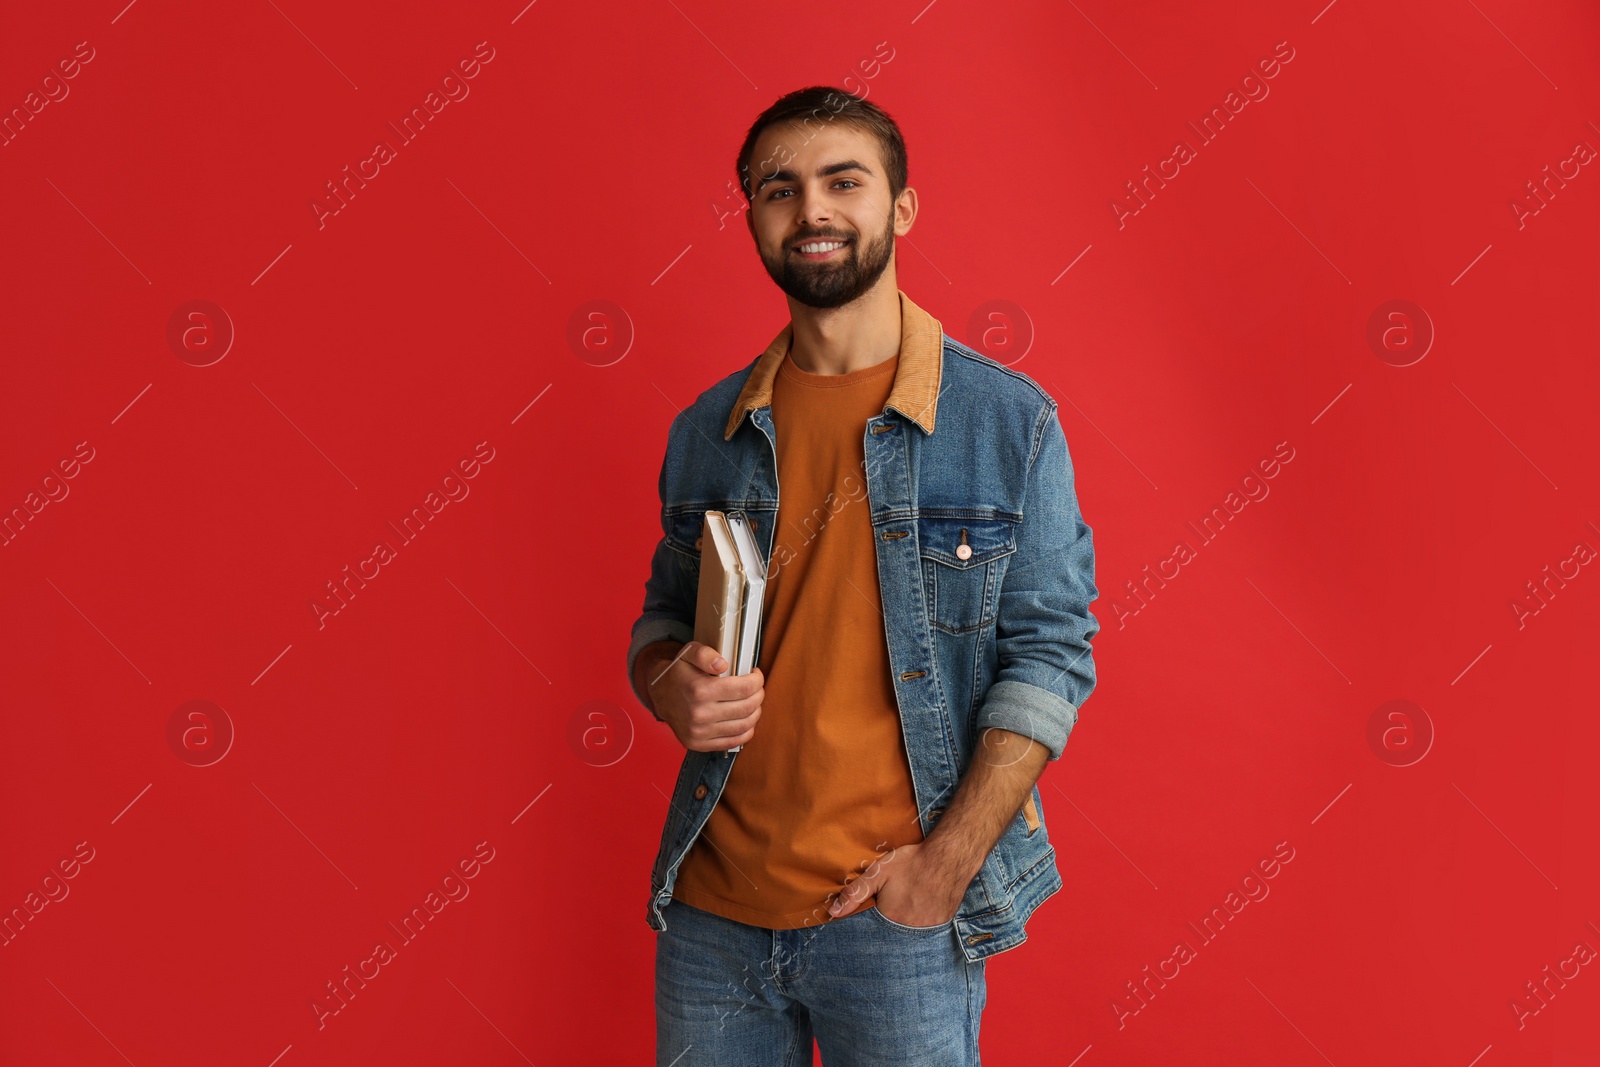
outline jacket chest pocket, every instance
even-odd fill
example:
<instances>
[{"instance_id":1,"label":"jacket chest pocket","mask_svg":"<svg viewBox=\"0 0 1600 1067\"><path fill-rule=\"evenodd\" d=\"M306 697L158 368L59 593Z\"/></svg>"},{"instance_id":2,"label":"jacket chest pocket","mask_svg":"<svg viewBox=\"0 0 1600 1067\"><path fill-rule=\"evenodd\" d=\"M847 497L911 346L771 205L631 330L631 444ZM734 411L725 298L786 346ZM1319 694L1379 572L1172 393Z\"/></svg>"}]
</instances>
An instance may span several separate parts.
<instances>
[{"instance_id":1,"label":"jacket chest pocket","mask_svg":"<svg viewBox=\"0 0 1600 1067\"><path fill-rule=\"evenodd\" d=\"M1015 552L1015 522L1005 519L971 516L924 516L917 518L922 573L929 618L934 627L954 634L972 631L991 625L997 616L999 587L1006 557Z\"/></svg>"},{"instance_id":2,"label":"jacket chest pocket","mask_svg":"<svg viewBox=\"0 0 1600 1067\"><path fill-rule=\"evenodd\" d=\"M666 543L698 568L702 532L706 507L702 506L680 507L668 511Z\"/></svg>"}]
</instances>

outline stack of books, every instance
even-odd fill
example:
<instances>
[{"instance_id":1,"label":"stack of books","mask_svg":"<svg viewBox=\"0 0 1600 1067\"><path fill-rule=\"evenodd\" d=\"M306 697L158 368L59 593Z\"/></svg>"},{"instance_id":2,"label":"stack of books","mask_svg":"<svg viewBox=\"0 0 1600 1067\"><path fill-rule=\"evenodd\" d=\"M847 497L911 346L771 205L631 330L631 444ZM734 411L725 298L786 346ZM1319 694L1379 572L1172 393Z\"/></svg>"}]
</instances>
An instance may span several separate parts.
<instances>
[{"instance_id":1,"label":"stack of books","mask_svg":"<svg viewBox=\"0 0 1600 1067\"><path fill-rule=\"evenodd\" d=\"M766 569L749 520L745 512L707 510L701 541L701 562L694 639L716 650L729 665L721 676L748 674L757 662L766 578ZM740 751L742 745L728 749L729 753Z\"/></svg>"}]
</instances>

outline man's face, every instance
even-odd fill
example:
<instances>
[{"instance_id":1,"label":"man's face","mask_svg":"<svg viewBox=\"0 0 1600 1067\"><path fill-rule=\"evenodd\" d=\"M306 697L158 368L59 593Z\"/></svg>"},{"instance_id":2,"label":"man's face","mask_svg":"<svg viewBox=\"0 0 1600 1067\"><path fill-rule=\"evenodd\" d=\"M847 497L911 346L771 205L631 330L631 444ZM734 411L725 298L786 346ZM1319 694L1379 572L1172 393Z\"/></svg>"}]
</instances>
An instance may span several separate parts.
<instances>
[{"instance_id":1,"label":"man's face","mask_svg":"<svg viewBox=\"0 0 1600 1067\"><path fill-rule=\"evenodd\" d=\"M835 308L851 303L874 286L894 259L895 235L908 232L915 207L914 192L904 190L898 211L890 199L889 186L877 139L869 133L819 118L804 128L782 123L763 131L752 154L750 182L754 190L748 222L764 266L775 283L796 302L815 308ZM801 251L815 245L824 246L821 252Z\"/></svg>"}]
</instances>

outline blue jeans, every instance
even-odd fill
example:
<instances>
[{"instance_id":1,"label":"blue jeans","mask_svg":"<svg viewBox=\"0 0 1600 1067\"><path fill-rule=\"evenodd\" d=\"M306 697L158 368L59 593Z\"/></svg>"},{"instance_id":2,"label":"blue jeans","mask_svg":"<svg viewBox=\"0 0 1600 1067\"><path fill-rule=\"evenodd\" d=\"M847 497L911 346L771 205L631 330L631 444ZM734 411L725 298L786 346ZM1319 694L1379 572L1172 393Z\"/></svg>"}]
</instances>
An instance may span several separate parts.
<instances>
[{"instance_id":1,"label":"blue jeans","mask_svg":"<svg viewBox=\"0 0 1600 1067\"><path fill-rule=\"evenodd\" d=\"M985 961L969 962L959 947L954 923L922 928L902 926L882 916L876 906L799 930L773 930L746 925L673 900L665 907L666 930L657 935L656 971L657 1067L811 1067L814 1036L826 1067L976 1067L979 1063L979 1025L986 998Z\"/></svg>"}]
</instances>

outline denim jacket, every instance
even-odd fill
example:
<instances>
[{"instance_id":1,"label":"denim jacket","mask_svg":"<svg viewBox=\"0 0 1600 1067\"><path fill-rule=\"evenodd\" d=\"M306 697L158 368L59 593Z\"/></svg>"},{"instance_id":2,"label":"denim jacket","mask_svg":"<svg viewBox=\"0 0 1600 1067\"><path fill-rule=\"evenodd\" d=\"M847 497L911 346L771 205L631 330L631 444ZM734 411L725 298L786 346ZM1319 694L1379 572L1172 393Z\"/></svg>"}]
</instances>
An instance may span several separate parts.
<instances>
[{"instance_id":1,"label":"denim jacket","mask_svg":"<svg viewBox=\"0 0 1600 1067\"><path fill-rule=\"evenodd\" d=\"M1095 599L1092 535L1077 506L1073 470L1055 400L1031 379L944 335L939 323L900 292L903 338L896 380L884 410L862 426L865 481L892 680L924 837L952 801L983 731L993 726L1030 737L1058 760L1083 703L1096 684L1090 641L1100 628L1088 605ZM637 654L652 641L693 639L703 516L707 509L745 511L753 523L771 574L785 562L771 558L779 496L770 383L793 335L791 322L761 356L707 389L671 422L659 483L662 527L626 658L630 688ZM1011 821L969 885L954 921L964 953L972 961L1021 945L1031 912L1063 886L1036 785L1028 805ZM738 752L686 752L674 788L652 874L647 923L659 933L681 863L718 802Z\"/></svg>"}]
</instances>

